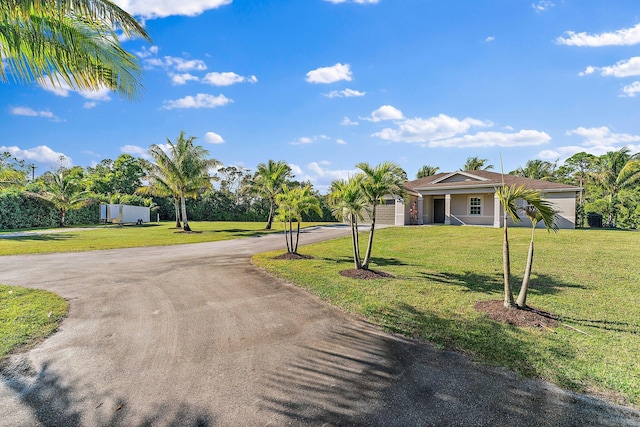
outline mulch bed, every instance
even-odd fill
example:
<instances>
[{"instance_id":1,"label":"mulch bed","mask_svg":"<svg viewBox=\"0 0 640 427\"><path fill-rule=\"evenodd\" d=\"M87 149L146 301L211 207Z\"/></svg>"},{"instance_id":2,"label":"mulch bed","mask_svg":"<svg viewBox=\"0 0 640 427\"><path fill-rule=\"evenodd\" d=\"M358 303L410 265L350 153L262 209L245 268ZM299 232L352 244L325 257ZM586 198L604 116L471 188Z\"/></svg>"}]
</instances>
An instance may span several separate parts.
<instances>
[{"instance_id":1,"label":"mulch bed","mask_svg":"<svg viewBox=\"0 0 640 427\"><path fill-rule=\"evenodd\" d=\"M367 269L350 269L348 270L343 270L339 272L340 275L351 278L368 280L369 279L373 279L390 278L394 276L382 271Z\"/></svg>"},{"instance_id":2,"label":"mulch bed","mask_svg":"<svg viewBox=\"0 0 640 427\"><path fill-rule=\"evenodd\" d=\"M478 311L486 313L490 318L499 322L521 327L536 327L541 328L545 327L552 328L558 325L558 317L552 314L532 307L528 307L524 309L514 308L505 308L503 300L478 301L473 307Z\"/></svg>"},{"instance_id":3,"label":"mulch bed","mask_svg":"<svg viewBox=\"0 0 640 427\"><path fill-rule=\"evenodd\" d=\"M313 259L314 257L310 255L301 254L289 252L274 257L274 259L279 260L296 260L309 259Z\"/></svg>"}]
</instances>

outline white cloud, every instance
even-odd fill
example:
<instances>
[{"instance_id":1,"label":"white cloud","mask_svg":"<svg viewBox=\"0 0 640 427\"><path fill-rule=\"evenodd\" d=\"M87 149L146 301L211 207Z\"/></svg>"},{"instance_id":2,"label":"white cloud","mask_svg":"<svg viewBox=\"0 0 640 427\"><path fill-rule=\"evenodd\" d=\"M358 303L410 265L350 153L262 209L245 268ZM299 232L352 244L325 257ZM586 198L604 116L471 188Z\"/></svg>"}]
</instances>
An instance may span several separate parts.
<instances>
[{"instance_id":1,"label":"white cloud","mask_svg":"<svg viewBox=\"0 0 640 427\"><path fill-rule=\"evenodd\" d=\"M348 143L342 139L338 138L337 140L336 138L336 144L342 145L346 145Z\"/></svg>"},{"instance_id":2,"label":"white cloud","mask_svg":"<svg viewBox=\"0 0 640 427\"><path fill-rule=\"evenodd\" d=\"M611 32L606 32L598 34L589 34L585 32L577 33L572 31L568 31L556 39L556 43L564 45L593 47L610 46L625 46L634 45L640 43L640 23L631 28L622 29Z\"/></svg>"},{"instance_id":3,"label":"white cloud","mask_svg":"<svg viewBox=\"0 0 640 427\"><path fill-rule=\"evenodd\" d=\"M203 60L197 59L187 59L179 57L165 56L162 58L152 58L144 60L145 68L150 69L158 68L171 69L183 72L196 70L197 71L202 71L207 69L207 67Z\"/></svg>"},{"instance_id":4,"label":"white cloud","mask_svg":"<svg viewBox=\"0 0 640 427\"><path fill-rule=\"evenodd\" d=\"M385 120L400 120L404 118L403 113L398 109L390 105L383 105L376 110L372 112L371 117L367 118L361 117L361 119L374 122L379 122Z\"/></svg>"},{"instance_id":5,"label":"white cloud","mask_svg":"<svg viewBox=\"0 0 640 427\"><path fill-rule=\"evenodd\" d=\"M306 75L306 81L310 83L318 83L325 84L332 83L343 80L350 81L352 80L352 74L349 64L336 63L336 64L330 67L323 67L310 71Z\"/></svg>"},{"instance_id":6,"label":"white cloud","mask_svg":"<svg viewBox=\"0 0 640 427\"><path fill-rule=\"evenodd\" d=\"M149 158L148 151L146 148L141 147L133 145L123 145L125 146L120 147L120 151L123 153L129 154L146 158Z\"/></svg>"},{"instance_id":7,"label":"white cloud","mask_svg":"<svg viewBox=\"0 0 640 427\"><path fill-rule=\"evenodd\" d=\"M315 189L322 193L326 193L330 187L332 181L338 179L347 179L355 175L361 171L357 169L348 170L340 169L330 169L331 163L323 160L323 161L312 162L303 167L295 164L289 164L296 179L302 181L308 181L312 183Z\"/></svg>"},{"instance_id":8,"label":"white cloud","mask_svg":"<svg viewBox=\"0 0 640 427\"><path fill-rule=\"evenodd\" d=\"M624 95L623 96L631 97L635 97L637 95L636 94L640 93L640 81L634 81L634 82L628 85L624 86L622 90Z\"/></svg>"},{"instance_id":9,"label":"white cloud","mask_svg":"<svg viewBox=\"0 0 640 427\"><path fill-rule=\"evenodd\" d=\"M234 101L221 94L221 95L216 96L208 94L198 94L195 96L189 96L176 100L168 100L163 102L164 106L160 109L169 110L179 108L214 108L226 105Z\"/></svg>"},{"instance_id":10,"label":"white cloud","mask_svg":"<svg viewBox=\"0 0 640 427\"><path fill-rule=\"evenodd\" d=\"M89 99L95 101L108 101L111 99L110 96L111 90L107 88L103 87L94 91L84 90L76 92L85 99Z\"/></svg>"},{"instance_id":11,"label":"white cloud","mask_svg":"<svg viewBox=\"0 0 640 427\"><path fill-rule=\"evenodd\" d=\"M171 0L114 0L115 3L130 14L136 16L148 19L160 18L179 15L186 16L195 16L200 14L207 10L218 8L225 5L231 4L233 0L183 0L179 1Z\"/></svg>"},{"instance_id":12,"label":"white cloud","mask_svg":"<svg viewBox=\"0 0 640 427\"><path fill-rule=\"evenodd\" d=\"M170 73L171 80L174 85L184 85L189 81L198 81L199 79L198 77L193 75L189 73L174 74Z\"/></svg>"},{"instance_id":13,"label":"white cloud","mask_svg":"<svg viewBox=\"0 0 640 427\"><path fill-rule=\"evenodd\" d=\"M493 36L488 36L485 40L485 42L490 43L488 42L493 42L495 39L495 37Z\"/></svg>"},{"instance_id":14,"label":"white cloud","mask_svg":"<svg viewBox=\"0 0 640 427\"><path fill-rule=\"evenodd\" d=\"M91 109L97 106L97 103L94 101L88 101L84 103L83 108L87 109Z\"/></svg>"},{"instance_id":15,"label":"white cloud","mask_svg":"<svg viewBox=\"0 0 640 427\"><path fill-rule=\"evenodd\" d=\"M351 121L351 119L349 117L345 116L342 121L341 124L347 126L355 126L359 125L359 122Z\"/></svg>"},{"instance_id":16,"label":"white cloud","mask_svg":"<svg viewBox=\"0 0 640 427\"><path fill-rule=\"evenodd\" d=\"M209 132L205 133L205 135L204 139L209 143L216 144L220 144L225 142L222 136L214 132Z\"/></svg>"},{"instance_id":17,"label":"white cloud","mask_svg":"<svg viewBox=\"0 0 640 427\"><path fill-rule=\"evenodd\" d=\"M73 92L75 92L85 99L89 99L95 101L107 101L111 100L110 96L111 90L105 87L101 87L95 90L76 90L59 77L58 78L54 77L55 85L48 76L46 76L38 80L39 85L45 90L53 93L58 96L67 97Z\"/></svg>"},{"instance_id":18,"label":"white cloud","mask_svg":"<svg viewBox=\"0 0 640 427\"><path fill-rule=\"evenodd\" d=\"M614 133L607 127L593 127L591 128L580 127L566 132L567 136L576 135L582 137L584 146L600 146L604 145L611 146L619 144L626 144L634 142L640 142L640 135L635 135L620 133Z\"/></svg>"},{"instance_id":19,"label":"white cloud","mask_svg":"<svg viewBox=\"0 0 640 427\"><path fill-rule=\"evenodd\" d=\"M138 57L143 59L148 57L157 55L157 54L159 50L158 46L152 46L148 49L144 46L143 46L141 51L134 52Z\"/></svg>"},{"instance_id":20,"label":"white cloud","mask_svg":"<svg viewBox=\"0 0 640 427\"><path fill-rule=\"evenodd\" d=\"M331 139L328 136L324 135L315 135L317 136L305 137L301 137L292 142L291 141L291 145L305 145L314 143L318 142L322 140L327 140Z\"/></svg>"},{"instance_id":21,"label":"white cloud","mask_svg":"<svg viewBox=\"0 0 640 427\"><path fill-rule=\"evenodd\" d=\"M626 146L633 152L640 152L640 145L632 143L640 143L640 135L636 135L621 133L616 133L607 127L594 127L590 128L580 127L566 132L566 136L578 136L582 138L580 145L571 145L544 150L539 153L539 157L545 159L559 159L563 162L567 158L579 152L586 152L594 155L599 156L611 151L615 151Z\"/></svg>"},{"instance_id":22,"label":"white cloud","mask_svg":"<svg viewBox=\"0 0 640 427\"><path fill-rule=\"evenodd\" d=\"M233 72L212 72L207 74L206 74L202 81L204 83L210 84L216 86L228 86L233 84L246 82L255 83L258 81L256 76L253 75L249 76L242 76L237 74Z\"/></svg>"},{"instance_id":23,"label":"white cloud","mask_svg":"<svg viewBox=\"0 0 640 427\"><path fill-rule=\"evenodd\" d=\"M521 130L515 133L493 132L479 132L475 134L469 134L457 137L428 142L428 147L465 148L507 147L518 147L542 145L549 142L551 138L547 133L534 130Z\"/></svg>"},{"instance_id":24,"label":"white cloud","mask_svg":"<svg viewBox=\"0 0 640 427\"><path fill-rule=\"evenodd\" d=\"M51 112L46 110L36 111L29 107L15 107L10 110L10 114L14 115L34 117L42 117L51 119L55 121L59 121L59 118Z\"/></svg>"},{"instance_id":25,"label":"white cloud","mask_svg":"<svg viewBox=\"0 0 640 427\"><path fill-rule=\"evenodd\" d=\"M472 127L491 127L492 123L470 118L466 118L462 120L448 116L444 114L426 119L420 118L408 119L401 121L395 129L387 128L373 135L389 141L398 142L412 142L425 143L443 139L451 138L457 135L464 134Z\"/></svg>"},{"instance_id":26,"label":"white cloud","mask_svg":"<svg viewBox=\"0 0 640 427\"><path fill-rule=\"evenodd\" d=\"M556 5L554 3L548 0L541 0L537 3L535 3L531 4L532 8L538 12L543 12Z\"/></svg>"},{"instance_id":27,"label":"white cloud","mask_svg":"<svg viewBox=\"0 0 640 427\"><path fill-rule=\"evenodd\" d=\"M579 74L581 76L592 74L598 70L602 76L612 76L621 78L640 75L640 56L638 57L633 57L627 60L622 60L611 66L600 67L588 66L584 71Z\"/></svg>"},{"instance_id":28,"label":"white cloud","mask_svg":"<svg viewBox=\"0 0 640 427\"><path fill-rule=\"evenodd\" d=\"M341 97L361 97L366 95L366 92L362 92L355 90L347 88L347 89L339 91L335 90L329 93L323 95L330 98Z\"/></svg>"},{"instance_id":29,"label":"white cloud","mask_svg":"<svg viewBox=\"0 0 640 427\"><path fill-rule=\"evenodd\" d=\"M9 152L13 156L18 159L30 161L36 161L42 163L57 164L62 156L70 166L72 164L71 159L62 153L54 151L44 144L33 148L23 150L16 146L4 146L0 147L0 152Z\"/></svg>"}]
</instances>

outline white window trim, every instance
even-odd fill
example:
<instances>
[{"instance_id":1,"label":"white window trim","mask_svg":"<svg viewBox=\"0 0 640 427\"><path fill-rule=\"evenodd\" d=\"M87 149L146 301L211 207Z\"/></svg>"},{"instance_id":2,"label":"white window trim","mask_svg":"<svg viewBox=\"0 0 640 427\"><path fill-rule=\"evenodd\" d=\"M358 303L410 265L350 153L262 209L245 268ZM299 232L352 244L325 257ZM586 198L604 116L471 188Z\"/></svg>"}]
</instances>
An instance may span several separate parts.
<instances>
[{"instance_id":1,"label":"white window trim","mask_svg":"<svg viewBox=\"0 0 640 427\"><path fill-rule=\"evenodd\" d=\"M470 195L468 196L467 205L467 212L469 216L477 217L482 216L484 211L484 207L483 196L481 195ZM475 214L471 212L471 200L473 199L478 199L480 202L479 209L480 207L480 212L479 214Z\"/></svg>"}]
</instances>

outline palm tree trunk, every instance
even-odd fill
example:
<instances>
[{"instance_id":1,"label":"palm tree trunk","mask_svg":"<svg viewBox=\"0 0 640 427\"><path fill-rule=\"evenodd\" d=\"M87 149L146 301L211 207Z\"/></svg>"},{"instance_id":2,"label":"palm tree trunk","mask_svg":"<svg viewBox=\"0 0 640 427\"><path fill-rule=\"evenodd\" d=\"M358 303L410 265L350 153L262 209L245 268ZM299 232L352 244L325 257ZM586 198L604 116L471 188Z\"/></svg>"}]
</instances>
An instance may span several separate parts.
<instances>
[{"instance_id":1,"label":"palm tree trunk","mask_svg":"<svg viewBox=\"0 0 640 427\"><path fill-rule=\"evenodd\" d=\"M181 203L182 211L183 227L183 231L190 232L192 231L188 223L187 215L186 210L186 203L184 194L181 194Z\"/></svg>"},{"instance_id":2,"label":"palm tree trunk","mask_svg":"<svg viewBox=\"0 0 640 427\"><path fill-rule=\"evenodd\" d=\"M64 227L65 226L65 222L66 212L63 208L61 211L60 227Z\"/></svg>"},{"instance_id":3,"label":"palm tree trunk","mask_svg":"<svg viewBox=\"0 0 640 427\"><path fill-rule=\"evenodd\" d=\"M350 224L351 222L352 241L354 253L354 259L355 269L361 269L362 266L360 258L359 250L359 246L357 226L357 219L352 214Z\"/></svg>"},{"instance_id":4,"label":"palm tree trunk","mask_svg":"<svg viewBox=\"0 0 640 427\"><path fill-rule=\"evenodd\" d=\"M300 221L298 221L297 224L297 228L296 241L295 246L294 253L297 253L297 251L299 243L300 225Z\"/></svg>"},{"instance_id":5,"label":"palm tree trunk","mask_svg":"<svg viewBox=\"0 0 640 427\"><path fill-rule=\"evenodd\" d=\"M515 305L512 293L510 281L510 260L509 247L507 225L507 217L505 214L504 221L504 228L503 251L503 258L504 280L504 306L508 308L512 308L516 306Z\"/></svg>"},{"instance_id":6,"label":"palm tree trunk","mask_svg":"<svg viewBox=\"0 0 640 427\"><path fill-rule=\"evenodd\" d=\"M291 252L295 252L293 242L293 223L291 218L289 221L289 236Z\"/></svg>"},{"instance_id":7,"label":"palm tree trunk","mask_svg":"<svg viewBox=\"0 0 640 427\"><path fill-rule=\"evenodd\" d=\"M520 291L516 301L516 305L520 308L526 308L526 300L531 273L532 265L534 254L534 240L535 224L532 230L532 234L525 271Z\"/></svg>"},{"instance_id":8,"label":"palm tree trunk","mask_svg":"<svg viewBox=\"0 0 640 427\"><path fill-rule=\"evenodd\" d=\"M284 227L284 234L287 250L288 253L292 252L291 251L288 235L287 223L286 221L283 223Z\"/></svg>"},{"instance_id":9,"label":"palm tree trunk","mask_svg":"<svg viewBox=\"0 0 640 427\"><path fill-rule=\"evenodd\" d=\"M366 252L362 267L364 269L368 269L371 255L372 251L373 240L375 227L376 217L376 206L374 202L372 209L371 221L371 225Z\"/></svg>"},{"instance_id":10,"label":"palm tree trunk","mask_svg":"<svg viewBox=\"0 0 640 427\"><path fill-rule=\"evenodd\" d=\"M176 228L182 228L181 222L180 219L180 213L179 198L174 196L175 215L176 217Z\"/></svg>"},{"instance_id":11,"label":"palm tree trunk","mask_svg":"<svg viewBox=\"0 0 640 427\"><path fill-rule=\"evenodd\" d=\"M275 201L271 199L270 200L270 207L267 225L266 225L265 229L268 230L270 230L272 226L274 209L274 205Z\"/></svg>"}]
</instances>

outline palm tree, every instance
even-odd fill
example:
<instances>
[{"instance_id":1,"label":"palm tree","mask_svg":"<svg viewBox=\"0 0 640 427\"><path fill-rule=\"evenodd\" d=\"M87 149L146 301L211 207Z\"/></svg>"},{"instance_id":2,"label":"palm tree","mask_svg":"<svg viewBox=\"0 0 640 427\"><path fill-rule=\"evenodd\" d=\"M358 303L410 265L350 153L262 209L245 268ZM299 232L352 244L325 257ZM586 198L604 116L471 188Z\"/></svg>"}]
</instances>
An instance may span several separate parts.
<instances>
[{"instance_id":1,"label":"palm tree","mask_svg":"<svg viewBox=\"0 0 640 427\"><path fill-rule=\"evenodd\" d=\"M598 171L591 174L594 179L600 186L603 190L607 199L607 211L608 216L606 224L609 228L614 225L619 202L618 195L624 189L632 187L640 181L640 160L635 156L630 156L630 150L626 147L619 149L621 150L609 152L599 158L597 166Z\"/></svg>"},{"instance_id":2,"label":"palm tree","mask_svg":"<svg viewBox=\"0 0 640 427\"><path fill-rule=\"evenodd\" d=\"M555 212L549 202L541 199L541 193L536 190L528 189L523 186L507 186L503 183L501 187L496 189L496 195L502 204L503 208L503 264L504 286L504 306L508 308L512 308L516 307L513 296L510 279L510 259L508 235L508 220L509 216L515 223L522 222L518 214L523 208L516 203L521 200L527 204L532 206L541 214L543 219L548 226L555 223Z\"/></svg>"},{"instance_id":3,"label":"palm tree","mask_svg":"<svg viewBox=\"0 0 640 427\"><path fill-rule=\"evenodd\" d=\"M287 179L291 177L292 171L288 164L283 161L278 161L268 160L268 163L260 163L251 183L248 188L249 191L262 197L269 200L270 206L268 219L265 229L270 230L272 226L276 201L276 197L282 190L283 185Z\"/></svg>"},{"instance_id":4,"label":"palm tree","mask_svg":"<svg viewBox=\"0 0 640 427\"><path fill-rule=\"evenodd\" d=\"M361 181L363 176L360 174L347 180L336 180L332 182L328 198L328 202L331 207L332 214L338 219L342 221L348 221L351 229L353 252L355 269L362 269L362 264L359 246L358 221L364 218L363 214L368 205L367 200L363 192Z\"/></svg>"},{"instance_id":5,"label":"palm tree","mask_svg":"<svg viewBox=\"0 0 640 427\"><path fill-rule=\"evenodd\" d=\"M73 169L62 168L56 172L47 172L42 177L45 184L45 190L37 193L33 192L25 192L29 195L46 201L52 204L60 213L60 227L64 227L67 212L71 210L80 208L88 204L92 199L92 193L84 189L83 183L74 172Z\"/></svg>"},{"instance_id":6,"label":"palm tree","mask_svg":"<svg viewBox=\"0 0 640 427\"><path fill-rule=\"evenodd\" d=\"M404 172L397 164L387 161L372 167L367 163L363 162L356 165L362 172L363 177L361 183L363 192L366 199L370 206L370 211L371 225L366 253L362 265L363 270L368 268L371 258L376 219L376 206L383 202L384 195L391 195L396 196L404 194L404 183L407 179L403 177Z\"/></svg>"},{"instance_id":7,"label":"palm tree","mask_svg":"<svg viewBox=\"0 0 640 427\"><path fill-rule=\"evenodd\" d=\"M487 164L489 160L487 159L482 159L477 156L472 157L468 157L462 169L464 171L487 170L493 169L495 167L491 164Z\"/></svg>"},{"instance_id":8,"label":"palm tree","mask_svg":"<svg viewBox=\"0 0 640 427\"><path fill-rule=\"evenodd\" d=\"M153 144L148 151L156 163L152 168L152 182L164 191L171 192L174 198L179 197L180 201L183 224L183 230L187 232L192 231L188 223L186 208L186 197L196 197L202 189L212 188L211 180L212 178L209 174L209 169L221 165L217 159L207 159L209 151L193 143L197 138L193 136L185 137L185 132L181 131L175 143L167 139L168 149L166 153L160 146Z\"/></svg>"},{"instance_id":9,"label":"palm tree","mask_svg":"<svg viewBox=\"0 0 640 427\"><path fill-rule=\"evenodd\" d=\"M416 175L416 179L418 179L426 177L435 175L439 170L439 167L435 167L428 165L423 165L418 171Z\"/></svg>"},{"instance_id":10,"label":"palm tree","mask_svg":"<svg viewBox=\"0 0 640 427\"><path fill-rule=\"evenodd\" d=\"M279 216L284 225L285 231L285 238L287 245L287 251L290 253L297 253L300 231L300 224L302 221L302 215L307 213L312 210L321 215L322 213L319 200L311 192L311 184L304 187L296 187L289 189L285 184L281 193L276 196L276 202L278 205L278 210ZM297 225L295 244L293 238L293 221L295 220Z\"/></svg>"},{"instance_id":11,"label":"palm tree","mask_svg":"<svg viewBox=\"0 0 640 427\"><path fill-rule=\"evenodd\" d=\"M122 48L116 30L122 31L126 37L139 37L151 41L143 27L125 11L109 0L5 0L0 8L0 58L0 81L6 82L10 75L14 81L25 83L47 79L55 86L60 86L64 83L79 90L97 90L105 86L130 99L137 97L141 91L140 74L141 70L136 57Z\"/></svg>"},{"instance_id":12,"label":"palm tree","mask_svg":"<svg viewBox=\"0 0 640 427\"><path fill-rule=\"evenodd\" d=\"M174 209L176 221L175 228L182 228L180 212L180 196L179 192L176 188L172 188L172 182L167 178L168 172L161 169L158 164L144 161L144 168L148 174L143 178L149 183L145 186L139 187L136 191L137 194L144 195L149 195L161 197L172 197L174 201ZM160 147L156 145L152 145L149 152L154 159L158 159L156 151L158 150L165 154Z\"/></svg>"},{"instance_id":13,"label":"palm tree","mask_svg":"<svg viewBox=\"0 0 640 427\"><path fill-rule=\"evenodd\" d=\"M550 180L553 178L556 171L556 163L536 159L534 160L528 160L525 165L525 167L520 167L509 173L512 175L521 176L526 178L542 180Z\"/></svg>"},{"instance_id":14,"label":"palm tree","mask_svg":"<svg viewBox=\"0 0 640 427\"><path fill-rule=\"evenodd\" d=\"M531 222L532 226L531 238L525 271L522 282L520 291L515 304L520 308L525 308L527 295L530 279L534 254L534 240L536 225L543 220L548 232L552 230L558 232L557 215L555 211L542 213L534 205L527 205L523 210L524 212ZM545 220L544 216L549 217Z\"/></svg>"}]
</instances>

